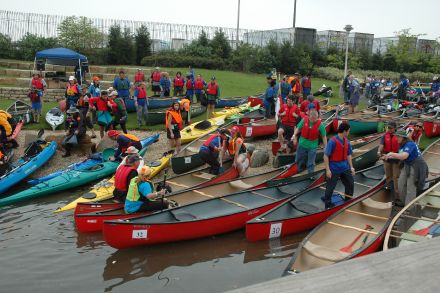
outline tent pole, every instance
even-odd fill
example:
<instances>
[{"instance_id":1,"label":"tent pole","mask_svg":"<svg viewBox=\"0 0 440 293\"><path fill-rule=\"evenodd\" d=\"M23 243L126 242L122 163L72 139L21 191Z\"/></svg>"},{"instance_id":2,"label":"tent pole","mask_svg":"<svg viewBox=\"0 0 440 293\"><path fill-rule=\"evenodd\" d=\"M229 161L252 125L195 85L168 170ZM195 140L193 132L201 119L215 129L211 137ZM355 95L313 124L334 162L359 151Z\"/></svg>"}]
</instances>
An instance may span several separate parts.
<instances>
[{"instance_id":1,"label":"tent pole","mask_svg":"<svg viewBox=\"0 0 440 293\"><path fill-rule=\"evenodd\" d=\"M34 57L34 63L32 75L35 71L36 65L36 57Z\"/></svg>"},{"instance_id":2,"label":"tent pole","mask_svg":"<svg viewBox=\"0 0 440 293\"><path fill-rule=\"evenodd\" d=\"M82 85L82 74L81 61L79 57L78 61L79 63L80 77L80 85Z\"/></svg>"}]
</instances>

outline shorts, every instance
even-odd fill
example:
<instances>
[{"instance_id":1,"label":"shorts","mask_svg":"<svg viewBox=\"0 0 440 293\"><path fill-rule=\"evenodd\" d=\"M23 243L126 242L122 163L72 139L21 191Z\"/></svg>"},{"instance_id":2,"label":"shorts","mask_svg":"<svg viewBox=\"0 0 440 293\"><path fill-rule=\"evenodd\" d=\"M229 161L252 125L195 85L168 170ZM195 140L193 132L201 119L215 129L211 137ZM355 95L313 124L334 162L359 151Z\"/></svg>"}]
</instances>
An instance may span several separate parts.
<instances>
[{"instance_id":1,"label":"shorts","mask_svg":"<svg viewBox=\"0 0 440 293\"><path fill-rule=\"evenodd\" d=\"M161 90L159 85L152 85L152 91L155 92L160 92Z\"/></svg>"},{"instance_id":2,"label":"shorts","mask_svg":"<svg viewBox=\"0 0 440 293\"><path fill-rule=\"evenodd\" d=\"M32 110L40 114L41 114L42 107L42 103L40 102L32 102Z\"/></svg>"},{"instance_id":3,"label":"shorts","mask_svg":"<svg viewBox=\"0 0 440 293\"><path fill-rule=\"evenodd\" d=\"M174 139L178 139L181 138L180 130L173 129L175 130L173 130L174 138ZM172 139L171 137L171 133L168 127L167 129L167 137L168 139Z\"/></svg>"},{"instance_id":4,"label":"shorts","mask_svg":"<svg viewBox=\"0 0 440 293\"><path fill-rule=\"evenodd\" d=\"M209 100L208 98L207 104L210 105L216 105L216 100Z\"/></svg>"},{"instance_id":5,"label":"shorts","mask_svg":"<svg viewBox=\"0 0 440 293\"><path fill-rule=\"evenodd\" d=\"M280 128L282 128L284 131L284 135L283 135L285 139L290 140L294 132L294 126L291 126L285 125L281 123Z\"/></svg>"}]
</instances>

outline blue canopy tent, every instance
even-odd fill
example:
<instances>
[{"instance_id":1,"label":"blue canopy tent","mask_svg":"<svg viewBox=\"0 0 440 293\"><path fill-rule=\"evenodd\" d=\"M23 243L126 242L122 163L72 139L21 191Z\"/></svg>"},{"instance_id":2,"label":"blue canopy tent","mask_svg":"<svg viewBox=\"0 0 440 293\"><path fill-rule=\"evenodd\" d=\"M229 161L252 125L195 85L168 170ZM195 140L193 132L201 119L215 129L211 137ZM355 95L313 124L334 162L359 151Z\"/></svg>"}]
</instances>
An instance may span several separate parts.
<instances>
[{"instance_id":1,"label":"blue canopy tent","mask_svg":"<svg viewBox=\"0 0 440 293\"><path fill-rule=\"evenodd\" d=\"M36 53L34 63L34 71L36 66L37 60L41 62L42 60L46 64L60 65L65 66L74 66L78 65L80 72L80 76L82 76L82 65L87 64L88 62L87 57L81 54L69 49L65 48L50 48L52 49L47 49ZM82 79L78 82L82 83Z\"/></svg>"}]
</instances>

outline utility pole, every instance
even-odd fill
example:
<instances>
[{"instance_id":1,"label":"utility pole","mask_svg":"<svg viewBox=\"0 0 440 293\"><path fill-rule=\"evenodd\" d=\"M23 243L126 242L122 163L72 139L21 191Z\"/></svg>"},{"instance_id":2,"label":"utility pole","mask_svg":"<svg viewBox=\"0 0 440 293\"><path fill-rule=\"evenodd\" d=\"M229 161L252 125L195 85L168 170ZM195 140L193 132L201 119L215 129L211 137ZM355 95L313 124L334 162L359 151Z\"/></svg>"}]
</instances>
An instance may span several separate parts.
<instances>
[{"instance_id":1,"label":"utility pole","mask_svg":"<svg viewBox=\"0 0 440 293\"><path fill-rule=\"evenodd\" d=\"M238 48L239 42L239 30L240 14L240 0L238 0L238 5L237 22L236 39L236 48Z\"/></svg>"},{"instance_id":2,"label":"utility pole","mask_svg":"<svg viewBox=\"0 0 440 293\"><path fill-rule=\"evenodd\" d=\"M294 4L293 19L293 27L295 30L296 24L296 6L297 0L294 0Z\"/></svg>"},{"instance_id":3,"label":"utility pole","mask_svg":"<svg viewBox=\"0 0 440 293\"><path fill-rule=\"evenodd\" d=\"M346 42L345 59L344 74L344 78L345 78L347 74L348 64L348 56L349 38L349 34L352 29L353 31L353 27L349 24L345 26L344 29L346 32Z\"/></svg>"}]
</instances>

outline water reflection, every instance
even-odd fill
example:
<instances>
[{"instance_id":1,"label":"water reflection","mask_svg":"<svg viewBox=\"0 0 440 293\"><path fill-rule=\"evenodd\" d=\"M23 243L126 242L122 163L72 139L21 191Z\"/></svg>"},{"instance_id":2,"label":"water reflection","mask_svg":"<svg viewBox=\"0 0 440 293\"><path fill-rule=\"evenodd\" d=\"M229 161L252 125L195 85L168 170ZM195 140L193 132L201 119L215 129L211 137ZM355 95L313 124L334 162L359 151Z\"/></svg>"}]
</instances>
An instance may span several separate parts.
<instances>
[{"instance_id":1,"label":"water reflection","mask_svg":"<svg viewBox=\"0 0 440 293\"><path fill-rule=\"evenodd\" d=\"M243 263L249 263L269 259L273 259L290 257L306 234L301 234L295 235L281 239L276 239L269 241L262 241L253 243L246 241L244 231L236 232L213 237L189 241L152 246L121 250L114 252L106 261L103 273L103 281L113 281L111 286L107 287L105 291L110 291L114 288L130 281L145 277L150 277L156 274L158 279L164 282L164 287L170 280L162 274L166 269L172 266L183 267L187 267L198 263L214 261L214 263L220 259L241 255L243 259Z\"/></svg>"}]
</instances>

